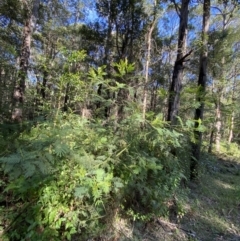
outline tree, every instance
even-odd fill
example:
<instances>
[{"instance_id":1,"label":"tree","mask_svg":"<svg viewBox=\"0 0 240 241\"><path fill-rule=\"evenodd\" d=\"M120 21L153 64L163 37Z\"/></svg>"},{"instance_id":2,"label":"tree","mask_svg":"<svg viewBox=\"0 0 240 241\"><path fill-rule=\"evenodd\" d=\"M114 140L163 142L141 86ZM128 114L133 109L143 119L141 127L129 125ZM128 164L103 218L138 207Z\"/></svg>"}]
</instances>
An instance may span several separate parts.
<instances>
[{"instance_id":1,"label":"tree","mask_svg":"<svg viewBox=\"0 0 240 241\"><path fill-rule=\"evenodd\" d=\"M172 81L170 86L169 95L168 106L168 110L167 121L171 122L172 125L176 123L176 118L178 113L180 101L180 94L182 86L183 72L184 67L183 65L186 60L186 58L191 54L191 50L189 53L185 54L187 41L188 19L188 15L189 11L188 9L190 0L182 0L180 11L175 1L173 1L175 5L180 19L179 21L179 25L178 42L177 57L174 66L172 77Z\"/></svg>"},{"instance_id":2,"label":"tree","mask_svg":"<svg viewBox=\"0 0 240 241\"><path fill-rule=\"evenodd\" d=\"M15 102L14 104L14 108L12 114L12 118L13 120L22 121L23 117L23 110L24 96L26 85L25 81L26 81L27 76L29 67L29 63L31 48L32 34L35 29L36 25L36 22L38 18L38 12L39 8L40 0L34 0L32 5L30 2L24 1L24 25L23 32L22 45L20 55L19 65L18 82L14 90L13 97Z\"/></svg>"},{"instance_id":3,"label":"tree","mask_svg":"<svg viewBox=\"0 0 240 241\"><path fill-rule=\"evenodd\" d=\"M202 47L200 57L199 71L198 86L198 90L196 98L199 103L199 107L195 109L195 116L194 118L195 122L195 126L194 135L195 141L192 145L192 155L190 167L190 179L193 180L198 178L198 170L202 140L202 132L199 128L203 119L204 107L204 99L206 88L207 79L208 53L208 35L210 20L210 12L211 0L204 0L203 7L202 33Z\"/></svg>"},{"instance_id":4,"label":"tree","mask_svg":"<svg viewBox=\"0 0 240 241\"><path fill-rule=\"evenodd\" d=\"M102 28L104 33L105 40L104 49L104 63L107 67L107 77L110 78L116 74L117 69L113 67L113 63L119 62L127 60L129 63L138 62L137 57L142 44L141 40L145 32L146 22L146 15L143 8L143 1L129 0L99 0L96 5L96 9L101 19L102 17L106 23ZM124 116L124 108L126 103L125 101L129 97L127 88L131 86L133 82L125 81L128 79L116 78L116 75L111 85L116 86L116 81L126 88L121 88L116 91L111 92L108 90L105 98L115 103L105 108L105 117L107 118L113 115L117 121L117 119L121 120ZM98 94L102 95L104 87L101 83L98 89Z\"/></svg>"},{"instance_id":5,"label":"tree","mask_svg":"<svg viewBox=\"0 0 240 241\"><path fill-rule=\"evenodd\" d=\"M230 22L232 18L234 12L237 6L236 3L223 2L222 6L220 5L214 7L219 13L222 19L222 28L217 35L219 39L215 38L215 44L214 49L215 55L218 55L220 63L221 69L216 70L216 64L214 67L214 74L213 78L217 78L218 80L216 93L217 93L215 101L216 115L216 121L215 125L216 131L215 141L216 147L216 152L220 152L221 131L222 125L222 111L221 104L223 96L224 89L226 85L227 77L227 70L229 66L228 63L230 63L232 48L233 37L231 33L231 29L229 32L229 25L231 28Z\"/></svg>"},{"instance_id":6,"label":"tree","mask_svg":"<svg viewBox=\"0 0 240 241\"><path fill-rule=\"evenodd\" d=\"M16 60L19 55L21 44L20 37L21 33L21 29L19 26L22 21L22 13L19 1L11 2L5 0L0 2L0 97L1 119L5 121L11 119L11 115L12 101L13 89L15 85L17 77L17 69Z\"/></svg>"},{"instance_id":7,"label":"tree","mask_svg":"<svg viewBox=\"0 0 240 241\"><path fill-rule=\"evenodd\" d=\"M147 96L148 98L147 91L147 87L149 79L149 70L151 58L152 39L152 34L158 19L157 18L157 5L160 4L156 1L158 0L154 0L153 8L152 13L152 20L150 20L150 21L146 35L146 49L147 47L146 54L145 73L145 79L143 95L143 120L145 121L147 106Z\"/></svg>"}]
</instances>

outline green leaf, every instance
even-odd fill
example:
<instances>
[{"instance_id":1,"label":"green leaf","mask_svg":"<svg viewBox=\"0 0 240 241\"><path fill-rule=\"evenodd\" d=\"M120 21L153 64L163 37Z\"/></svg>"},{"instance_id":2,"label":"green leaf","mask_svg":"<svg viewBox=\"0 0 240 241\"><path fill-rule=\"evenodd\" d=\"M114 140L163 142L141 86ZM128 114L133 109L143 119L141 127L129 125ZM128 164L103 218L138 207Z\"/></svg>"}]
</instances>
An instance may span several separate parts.
<instances>
[{"instance_id":1,"label":"green leaf","mask_svg":"<svg viewBox=\"0 0 240 241\"><path fill-rule=\"evenodd\" d=\"M98 169L95 171L94 172L96 176L96 180L99 182L100 182L104 179L105 173L106 172L102 169Z\"/></svg>"},{"instance_id":2,"label":"green leaf","mask_svg":"<svg viewBox=\"0 0 240 241\"><path fill-rule=\"evenodd\" d=\"M69 233L67 233L67 240L71 240L71 234Z\"/></svg>"},{"instance_id":3,"label":"green leaf","mask_svg":"<svg viewBox=\"0 0 240 241\"><path fill-rule=\"evenodd\" d=\"M127 84L117 82L116 80L115 82L117 86L117 89L120 89L125 87L126 85Z\"/></svg>"},{"instance_id":4,"label":"green leaf","mask_svg":"<svg viewBox=\"0 0 240 241\"><path fill-rule=\"evenodd\" d=\"M56 141L54 144L54 153L59 157L63 157L67 155L70 151L70 148L64 143L60 141Z\"/></svg>"},{"instance_id":5,"label":"green leaf","mask_svg":"<svg viewBox=\"0 0 240 241\"><path fill-rule=\"evenodd\" d=\"M25 162L24 164L23 162L23 167L25 171L24 174L25 177L27 178L32 177L35 173L36 169L35 165L29 162Z\"/></svg>"},{"instance_id":6,"label":"green leaf","mask_svg":"<svg viewBox=\"0 0 240 241\"><path fill-rule=\"evenodd\" d=\"M87 187L76 187L75 190L75 194L74 192L75 197L82 199L84 198L85 195L86 197L89 191Z\"/></svg>"},{"instance_id":7,"label":"green leaf","mask_svg":"<svg viewBox=\"0 0 240 241\"><path fill-rule=\"evenodd\" d=\"M56 210L51 208L49 211L49 213L48 220L50 224L53 223L56 217L57 211ZM56 220L60 222L57 226L60 227L61 224L61 220L60 219Z\"/></svg>"}]
</instances>

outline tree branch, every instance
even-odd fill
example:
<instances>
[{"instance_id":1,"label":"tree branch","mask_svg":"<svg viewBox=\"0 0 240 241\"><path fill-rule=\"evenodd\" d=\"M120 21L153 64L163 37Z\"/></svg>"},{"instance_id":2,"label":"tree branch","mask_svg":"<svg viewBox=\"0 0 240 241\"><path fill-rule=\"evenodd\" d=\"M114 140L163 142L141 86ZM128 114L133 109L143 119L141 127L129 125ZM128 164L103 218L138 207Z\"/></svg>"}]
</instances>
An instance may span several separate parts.
<instances>
[{"instance_id":1,"label":"tree branch","mask_svg":"<svg viewBox=\"0 0 240 241\"><path fill-rule=\"evenodd\" d=\"M190 56L193 51L193 49L191 49L188 53L181 58L182 59L177 60L177 62L181 62L179 63L184 62L185 62L189 60L184 60L189 56L189 54Z\"/></svg>"},{"instance_id":2,"label":"tree branch","mask_svg":"<svg viewBox=\"0 0 240 241\"><path fill-rule=\"evenodd\" d=\"M171 0L171 1L174 5L177 13L180 18L180 8L176 2L175 0Z\"/></svg>"}]
</instances>

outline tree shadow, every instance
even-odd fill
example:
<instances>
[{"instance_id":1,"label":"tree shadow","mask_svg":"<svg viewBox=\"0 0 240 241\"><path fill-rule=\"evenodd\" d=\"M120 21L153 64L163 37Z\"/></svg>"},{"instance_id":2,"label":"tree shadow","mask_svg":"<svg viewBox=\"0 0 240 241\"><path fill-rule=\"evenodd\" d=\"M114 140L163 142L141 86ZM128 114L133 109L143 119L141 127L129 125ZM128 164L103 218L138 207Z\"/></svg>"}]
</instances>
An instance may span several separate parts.
<instances>
[{"instance_id":1,"label":"tree shadow","mask_svg":"<svg viewBox=\"0 0 240 241\"><path fill-rule=\"evenodd\" d=\"M205 171L201 175L199 183L190 183L190 194L187 213L181 222L183 228L192 232L197 240L207 241L211 241L226 240L224 241L240 240L240 189L239 185L240 181L240 162L235 159L231 159L224 157L213 156L212 158L203 160L203 163Z\"/></svg>"}]
</instances>

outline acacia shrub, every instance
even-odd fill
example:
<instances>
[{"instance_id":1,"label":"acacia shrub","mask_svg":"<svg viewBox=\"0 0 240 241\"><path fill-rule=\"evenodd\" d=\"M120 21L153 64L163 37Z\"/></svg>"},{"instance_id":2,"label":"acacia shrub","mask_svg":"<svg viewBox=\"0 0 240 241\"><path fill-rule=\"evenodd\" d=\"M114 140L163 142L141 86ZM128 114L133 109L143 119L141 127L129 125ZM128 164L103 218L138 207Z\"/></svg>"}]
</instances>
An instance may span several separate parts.
<instances>
[{"instance_id":1,"label":"acacia shrub","mask_svg":"<svg viewBox=\"0 0 240 241\"><path fill-rule=\"evenodd\" d=\"M140 121L133 115L120 124L117 133L111 125L103 127L99 122L90 121L75 115L60 114L56 119L40 124L33 128L31 132L22 133L18 140L16 153L0 158L5 173L9 176L10 182L5 190L6 194L12 193L12 214L9 210L7 236L15 240L24 239L39 240L54 239L59 240L61 236L70 240L72 235L77 233L85 237L97 235L104 227L102 220L107 218L107 213L112 213L108 208L113 207L122 208L122 212L135 219L149 219L161 215L167 214L166 202L174 193L180 182L182 176L178 162L170 152L172 146L179 146L178 139L181 135L165 128L155 121L149 122L146 128L142 129Z\"/></svg>"},{"instance_id":2,"label":"acacia shrub","mask_svg":"<svg viewBox=\"0 0 240 241\"><path fill-rule=\"evenodd\" d=\"M142 115L135 103L127 103L125 110L125 118L117 122L114 118L110 118L107 122L97 118L87 119L71 113L63 112L59 109L47 116L45 121L38 122L29 130L21 132L12 145L11 153L5 153L0 159L1 167L8 179L4 192L6 203L3 220L6 220L5 238L11 240L71 240L75 234L83 241L98 235L108 228L109 223L115 218L116 210L120 210L120 214L132 219L148 220L161 215L167 215L168 210L167 202L175 193L183 177L182 168L178 159L170 153L172 149L181 147L182 134L168 129L160 116L151 115L143 124ZM114 91L124 88L130 92L126 85L117 82L117 87L110 84L111 80L104 80L104 67L89 71L89 88L86 81L80 81L76 76L71 79L73 86L84 85L84 89L75 101L87 101L83 98L97 97L93 87L100 83L104 85L105 90ZM119 69L118 78L123 77L133 70L133 65L128 65L127 61L123 61L117 65ZM60 104L61 93L65 93L65 86L69 81L69 72L60 78L58 95ZM103 105L105 100L101 99Z\"/></svg>"},{"instance_id":3,"label":"acacia shrub","mask_svg":"<svg viewBox=\"0 0 240 241\"><path fill-rule=\"evenodd\" d=\"M142 126L142 121L139 114L137 113L132 115L125 121L121 131L123 142L127 146L126 151L122 154L120 162L115 166L114 175L120 177L124 182L126 184L123 189L122 205L127 214L134 219L148 220L160 216L168 214L168 210L167 201L171 199L180 185L181 180L184 178L182 167L178 159L170 152L173 148L177 149L180 148L180 139L182 135L165 127L167 124L162 121L160 116L157 116L150 121L146 121L144 129Z\"/></svg>"}]
</instances>

